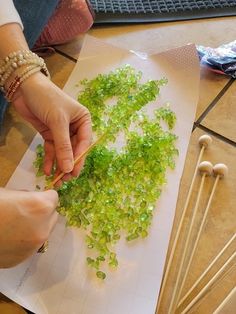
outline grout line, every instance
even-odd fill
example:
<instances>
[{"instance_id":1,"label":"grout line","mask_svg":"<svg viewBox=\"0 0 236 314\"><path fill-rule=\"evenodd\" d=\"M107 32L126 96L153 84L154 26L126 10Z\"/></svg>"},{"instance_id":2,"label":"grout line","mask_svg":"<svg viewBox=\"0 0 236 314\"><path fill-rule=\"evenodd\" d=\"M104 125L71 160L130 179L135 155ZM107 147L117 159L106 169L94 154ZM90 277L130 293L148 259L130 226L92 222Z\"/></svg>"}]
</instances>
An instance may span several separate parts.
<instances>
[{"instance_id":1,"label":"grout line","mask_svg":"<svg viewBox=\"0 0 236 314\"><path fill-rule=\"evenodd\" d=\"M63 52L54 47L54 49L57 53L70 60L74 62L75 64L77 62L77 58L76 60L75 58L70 56Z\"/></svg>"},{"instance_id":2,"label":"grout line","mask_svg":"<svg viewBox=\"0 0 236 314\"><path fill-rule=\"evenodd\" d=\"M204 131L209 133L213 136L217 138L222 141L227 143L234 147L236 147L236 142L232 140L231 140L224 136L208 128L203 125L199 124L200 125L196 125L194 129L197 128L199 128Z\"/></svg>"},{"instance_id":3,"label":"grout line","mask_svg":"<svg viewBox=\"0 0 236 314\"><path fill-rule=\"evenodd\" d=\"M212 109L220 99L230 87L233 83L235 80L236 79L231 78L223 88L217 95L205 110L196 121L195 124L198 125L199 125L206 116Z\"/></svg>"}]
</instances>

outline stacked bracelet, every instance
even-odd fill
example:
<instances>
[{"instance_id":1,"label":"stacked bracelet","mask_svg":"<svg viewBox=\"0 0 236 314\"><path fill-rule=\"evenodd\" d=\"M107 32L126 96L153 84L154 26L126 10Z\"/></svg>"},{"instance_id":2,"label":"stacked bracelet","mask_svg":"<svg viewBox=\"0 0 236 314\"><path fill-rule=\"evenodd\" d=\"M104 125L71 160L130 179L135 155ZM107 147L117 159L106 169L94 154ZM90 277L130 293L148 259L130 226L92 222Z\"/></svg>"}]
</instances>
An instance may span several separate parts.
<instances>
[{"instance_id":1,"label":"stacked bracelet","mask_svg":"<svg viewBox=\"0 0 236 314\"><path fill-rule=\"evenodd\" d=\"M5 98L10 102L12 101L12 98L17 89L22 83L24 81L30 76L35 73L41 70L41 68L37 65L30 65L32 66L28 66L21 74L16 75L8 88L5 94Z\"/></svg>"},{"instance_id":2,"label":"stacked bracelet","mask_svg":"<svg viewBox=\"0 0 236 314\"><path fill-rule=\"evenodd\" d=\"M10 54L4 60L0 61L0 90L5 93L7 99L10 100L16 90L21 84L24 80L34 73L38 71L42 71L42 73L49 77L50 77L48 70L43 59L32 52L28 50L19 50L21 51L14 52ZM5 89L5 86L11 78L14 73L19 71L23 67L24 70L17 74L12 81L8 90Z\"/></svg>"}]
</instances>

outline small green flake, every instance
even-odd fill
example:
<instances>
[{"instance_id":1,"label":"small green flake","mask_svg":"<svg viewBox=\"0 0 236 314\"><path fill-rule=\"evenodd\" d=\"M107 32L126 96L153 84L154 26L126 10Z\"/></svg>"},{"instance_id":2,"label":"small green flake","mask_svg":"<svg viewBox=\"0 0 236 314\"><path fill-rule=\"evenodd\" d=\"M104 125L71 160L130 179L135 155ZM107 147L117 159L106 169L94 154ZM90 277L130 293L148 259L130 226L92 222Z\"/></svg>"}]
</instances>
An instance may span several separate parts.
<instances>
[{"instance_id":1,"label":"small green flake","mask_svg":"<svg viewBox=\"0 0 236 314\"><path fill-rule=\"evenodd\" d=\"M96 274L96 276L100 279L104 280L106 278L106 274L105 273L101 271L97 271Z\"/></svg>"},{"instance_id":2,"label":"small green flake","mask_svg":"<svg viewBox=\"0 0 236 314\"><path fill-rule=\"evenodd\" d=\"M142 213L140 216L140 220L142 221L146 221L148 219L148 215L146 213Z\"/></svg>"}]
</instances>

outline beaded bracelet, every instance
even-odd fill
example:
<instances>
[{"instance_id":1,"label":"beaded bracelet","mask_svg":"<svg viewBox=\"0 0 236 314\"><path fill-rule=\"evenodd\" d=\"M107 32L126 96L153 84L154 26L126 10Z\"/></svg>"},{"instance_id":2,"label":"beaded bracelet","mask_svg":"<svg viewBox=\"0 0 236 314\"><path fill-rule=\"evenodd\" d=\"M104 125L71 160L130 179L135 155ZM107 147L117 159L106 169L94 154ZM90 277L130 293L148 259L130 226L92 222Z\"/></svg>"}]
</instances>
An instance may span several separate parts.
<instances>
[{"instance_id":1,"label":"beaded bracelet","mask_svg":"<svg viewBox=\"0 0 236 314\"><path fill-rule=\"evenodd\" d=\"M9 101L7 102L11 102L15 92L22 83L24 81L30 76L35 73L41 70L40 66L36 65L33 65L29 66L21 73L15 76L9 87L5 93L5 98Z\"/></svg>"},{"instance_id":2,"label":"beaded bracelet","mask_svg":"<svg viewBox=\"0 0 236 314\"><path fill-rule=\"evenodd\" d=\"M4 92L5 92L4 87L4 86L11 75L19 68L26 65L34 64L40 66L40 67L45 75L49 76L49 73L46 67L44 60L29 50L19 50L19 51L9 54L5 59L0 62L0 90Z\"/></svg>"}]
</instances>

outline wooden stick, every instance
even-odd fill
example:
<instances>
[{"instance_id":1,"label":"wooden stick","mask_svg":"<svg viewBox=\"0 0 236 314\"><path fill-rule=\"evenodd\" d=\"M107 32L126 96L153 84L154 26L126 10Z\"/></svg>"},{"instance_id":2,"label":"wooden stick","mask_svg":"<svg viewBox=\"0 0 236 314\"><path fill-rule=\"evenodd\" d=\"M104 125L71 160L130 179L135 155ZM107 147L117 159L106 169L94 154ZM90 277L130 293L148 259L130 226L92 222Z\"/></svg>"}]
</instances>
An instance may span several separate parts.
<instances>
[{"instance_id":1,"label":"wooden stick","mask_svg":"<svg viewBox=\"0 0 236 314\"><path fill-rule=\"evenodd\" d=\"M227 267L236 256L236 252L234 252L227 260L225 263L216 273L211 279L201 290L188 305L181 313L182 314L184 314L188 312L199 300L210 288L217 280L220 277ZM236 265L235 263L229 268L231 269L232 267Z\"/></svg>"},{"instance_id":2,"label":"wooden stick","mask_svg":"<svg viewBox=\"0 0 236 314\"><path fill-rule=\"evenodd\" d=\"M94 146L98 144L105 135L104 133L101 137L100 137L95 141L83 152L76 158L74 162L74 166L78 164L84 156L90 152L94 147ZM63 178L63 177L66 173L63 172L61 173L51 182L47 188L48 189L49 189L53 188L56 183L61 179Z\"/></svg>"},{"instance_id":3,"label":"wooden stick","mask_svg":"<svg viewBox=\"0 0 236 314\"><path fill-rule=\"evenodd\" d=\"M188 191L187 196L182 213L180 219L174 240L167 263L165 271L163 278L157 306L156 311L156 313L158 313L165 288L169 273L171 268L174 255L177 246L184 220L191 196L193 188L196 178L198 170L199 165L201 161L203 154L206 148L210 145L212 141L211 137L207 135L204 135L199 138L199 144L201 148L198 159L196 165L191 183Z\"/></svg>"},{"instance_id":4,"label":"wooden stick","mask_svg":"<svg viewBox=\"0 0 236 314\"><path fill-rule=\"evenodd\" d=\"M183 251L178 269L177 277L175 283L174 288L171 299L170 304L168 311L168 314L176 313L175 312L175 310L177 305L179 294L177 290L179 286L180 281L185 260L186 259L187 251L189 248L189 243L191 236L192 230L194 225L197 212L202 193L205 180L206 176L210 174L211 174L213 166L208 162L202 162L199 166L202 170L202 176L200 186L197 195L196 204L195 204L191 221L187 235L185 239L185 242Z\"/></svg>"},{"instance_id":5,"label":"wooden stick","mask_svg":"<svg viewBox=\"0 0 236 314\"><path fill-rule=\"evenodd\" d=\"M213 169L214 173L216 174L216 178L206 207L204 211L204 213L198 233L194 244L187 264L185 268L184 278L183 276L182 282L178 291L178 295L181 296L181 293L185 283L193 258L196 249L204 226L209 209L211 205L212 200L215 193L216 188L219 181L219 180L225 176L227 171L227 167L225 165L221 164L217 164Z\"/></svg>"},{"instance_id":6,"label":"wooden stick","mask_svg":"<svg viewBox=\"0 0 236 314\"><path fill-rule=\"evenodd\" d=\"M219 314L222 313L220 314L224 313L222 311L224 307L233 296L234 294L235 296L233 297L236 297L236 287L234 287L226 297L221 303L215 310L213 313L214 314Z\"/></svg>"},{"instance_id":7,"label":"wooden stick","mask_svg":"<svg viewBox=\"0 0 236 314\"><path fill-rule=\"evenodd\" d=\"M228 248L231 244L236 238L236 232L225 245L222 249L212 261L206 269L189 290L186 294L180 301L178 306L182 305L197 286L204 277L210 270L218 261Z\"/></svg>"},{"instance_id":8,"label":"wooden stick","mask_svg":"<svg viewBox=\"0 0 236 314\"><path fill-rule=\"evenodd\" d=\"M213 197L215 193L216 188L219 181L221 179L227 175L228 169L226 165L222 164L217 164L213 167L213 171L216 176L216 178L206 207L202 220L192 251L186 267L185 272L179 291L179 296L180 296L186 280L192 261L194 254L200 238L201 234L202 231L205 224L206 219ZM181 305L183 298L178 305L178 307Z\"/></svg>"}]
</instances>

